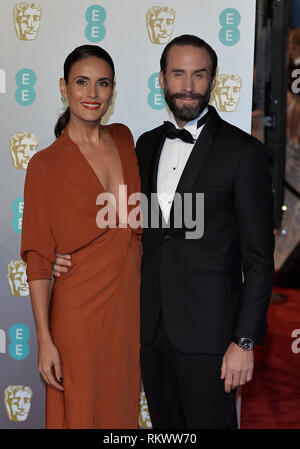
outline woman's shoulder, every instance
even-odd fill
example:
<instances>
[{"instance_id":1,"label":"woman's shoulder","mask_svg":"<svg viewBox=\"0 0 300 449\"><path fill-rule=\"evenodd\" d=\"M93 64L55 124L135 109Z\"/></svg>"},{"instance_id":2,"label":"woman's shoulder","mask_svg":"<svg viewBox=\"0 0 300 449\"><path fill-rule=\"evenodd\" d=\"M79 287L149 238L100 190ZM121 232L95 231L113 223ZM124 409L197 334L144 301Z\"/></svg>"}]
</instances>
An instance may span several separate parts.
<instances>
[{"instance_id":1,"label":"woman's shoulder","mask_svg":"<svg viewBox=\"0 0 300 449\"><path fill-rule=\"evenodd\" d=\"M122 123L114 123L106 125L103 127L111 134L116 135L120 137L132 137L132 134L129 128L129 127Z\"/></svg>"},{"instance_id":2,"label":"woman's shoulder","mask_svg":"<svg viewBox=\"0 0 300 449\"><path fill-rule=\"evenodd\" d=\"M49 166L53 160L53 162L57 160L57 158L63 157L64 153L64 149L66 149L68 145L68 142L65 136L63 134L53 142L47 147L40 150L32 156L29 162L30 167L35 166L42 166L40 165Z\"/></svg>"}]
</instances>

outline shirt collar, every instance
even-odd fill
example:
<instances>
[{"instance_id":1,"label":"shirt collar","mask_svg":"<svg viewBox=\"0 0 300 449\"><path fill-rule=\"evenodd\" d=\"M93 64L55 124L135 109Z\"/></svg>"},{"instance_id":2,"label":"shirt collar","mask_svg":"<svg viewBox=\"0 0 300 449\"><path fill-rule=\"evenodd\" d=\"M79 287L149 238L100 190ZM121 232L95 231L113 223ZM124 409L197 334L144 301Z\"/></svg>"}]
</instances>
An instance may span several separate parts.
<instances>
[{"instance_id":1,"label":"shirt collar","mask_svg":"<svg viewBox=\"0 0 300 449\"><path fill-rule=\"evenodd\" d=\"M208 111L208 107L207 106L197 118L186 123L185 127L184 125L184 129L185 129L191 133L194 139L197 139L203 127L203 125L199 128L197 128L197 126L198 120L202 118ZM171 120L173 124L174 124L177 129L178 127L178 126L174 117L172 113Z\"/></svg>"}]
</instances>

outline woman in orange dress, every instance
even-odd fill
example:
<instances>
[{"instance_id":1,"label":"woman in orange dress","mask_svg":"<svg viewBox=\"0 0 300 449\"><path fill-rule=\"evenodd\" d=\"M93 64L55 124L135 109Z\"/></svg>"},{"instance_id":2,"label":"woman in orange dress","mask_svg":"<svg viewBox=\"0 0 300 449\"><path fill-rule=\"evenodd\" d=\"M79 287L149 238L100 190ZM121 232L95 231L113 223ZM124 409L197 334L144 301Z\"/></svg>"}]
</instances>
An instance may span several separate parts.
<instances>
[{"instance_id":1,"label":"woman in orange dress","mask_svg":"<svg viewBox=\"0 0 300 449\"><path fill-rule=\"evenodd\" d=\"M114 64L108 53L98 46L85 45L75 49L65 60L64 77L60 81L61 94L69 100L69 107L58 121L55 131L57 139L52 145L34 155L29 164L25 183L21 257L27 264L27 276L36 326L39 355L39 370L46 383L46 428L138 428L138 408L140 388L139 345L139 303L141 236L141 228L126 225L131 206L126 206L119 196L119 186L125 185L128 196L141 190L133 139L129 129L123 124L100 125L101 119L106 112L112 99L114 84ZM71 254L72 266L67 275L56 278L51 291L50 282L56 253ZM116 223L99 225L99 211L108 204L99 197L108 193L113 194Z\"/></svg>"}]
</instances>

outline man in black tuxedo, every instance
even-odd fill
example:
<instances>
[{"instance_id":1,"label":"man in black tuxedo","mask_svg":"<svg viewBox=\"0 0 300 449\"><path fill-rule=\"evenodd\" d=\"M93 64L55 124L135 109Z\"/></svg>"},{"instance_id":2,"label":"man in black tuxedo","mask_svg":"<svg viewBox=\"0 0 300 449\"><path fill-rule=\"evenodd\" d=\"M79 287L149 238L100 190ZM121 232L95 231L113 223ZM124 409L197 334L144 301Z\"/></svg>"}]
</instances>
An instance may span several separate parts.
<instances>
[{"instance_id":1,"label":"man in black tuxedo","mask_svg":"<svg viewBox=\"0 0 300 449\"><path fill-rule=\"evenodd\" d=\"M143 382L152 422L154 428L236 428L235 397L236 388L251 380L253 368L253 345L262 344L266 328L266 316L273 282L273 205L271 183L267 168L266 152L262 144L246 133L222 120L212 106L208 106L210 94L215 85L217 57L214 51L207 43L195 36L185 35L173 39L164 49L161 59L160 84L174 119L144 134L138 139L136 147L139 163L143 193L149 198L155 194L159 207L152 204L147 212L149 227L144 229L141 292L141 361ZM199 237L197 219L203 220L203 216L197 216L197 193L204 193L204 231L201 238L193 238L192 230ZM151 219L160 223L158 228L150 227ZM182 227L175 226L180 220L177 214L182 214ZM186 222L196 224L193 230L185 226ZM178 207L178 198L181 194L182 208ZM186 213L193 213L193 219L186 217ZM185 207L189 193L189 207Z\"/></svg>"},{"instance_id":2,"label":"man in black tuxedo","mask_svg":"<svg viewBox=\"0 0 300 449\"><path fill-rule=\"evenodd\" d=\"M148 218L144 228L141 292L141 361L143 381L153 428L236 428L235 392L237 387L251 380L253 368L253 345L263 343L266 327L266 317L273 280L273 199L265 149L261 143L246 133L222 120L212 106L208 106L211 91L215 85L217 57L213 49L204 41L195 36L185 35L173 39L164 49L161 60L160 84L174 119L144 134L138 139L136 147L139 163L143 194L148 198L148 210L144 210L144 217ZM70 263L58 258L58 263L65 265ZM204 193L204 218L202 211ZM56 272L63 271L56 265Z\"/></svg>"}]
</instances>

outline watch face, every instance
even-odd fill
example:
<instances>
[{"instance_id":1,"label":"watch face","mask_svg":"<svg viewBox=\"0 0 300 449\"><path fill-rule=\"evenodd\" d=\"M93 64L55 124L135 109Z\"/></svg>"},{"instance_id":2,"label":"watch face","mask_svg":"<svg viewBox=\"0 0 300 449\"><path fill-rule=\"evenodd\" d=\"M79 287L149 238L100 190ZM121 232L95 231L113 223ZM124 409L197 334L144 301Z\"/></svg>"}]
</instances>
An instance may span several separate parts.
<instances>
[{"instance_id":1,"label":"watch face","mask_svg":"<svg viewBox=\"0 0 300 449\"><path fill-rule=\"evenodd\" d=\"M253 340L250 338L241 338L241 347L246 350L251 350L253 347Z\"/></svg>"}]
</instances>

